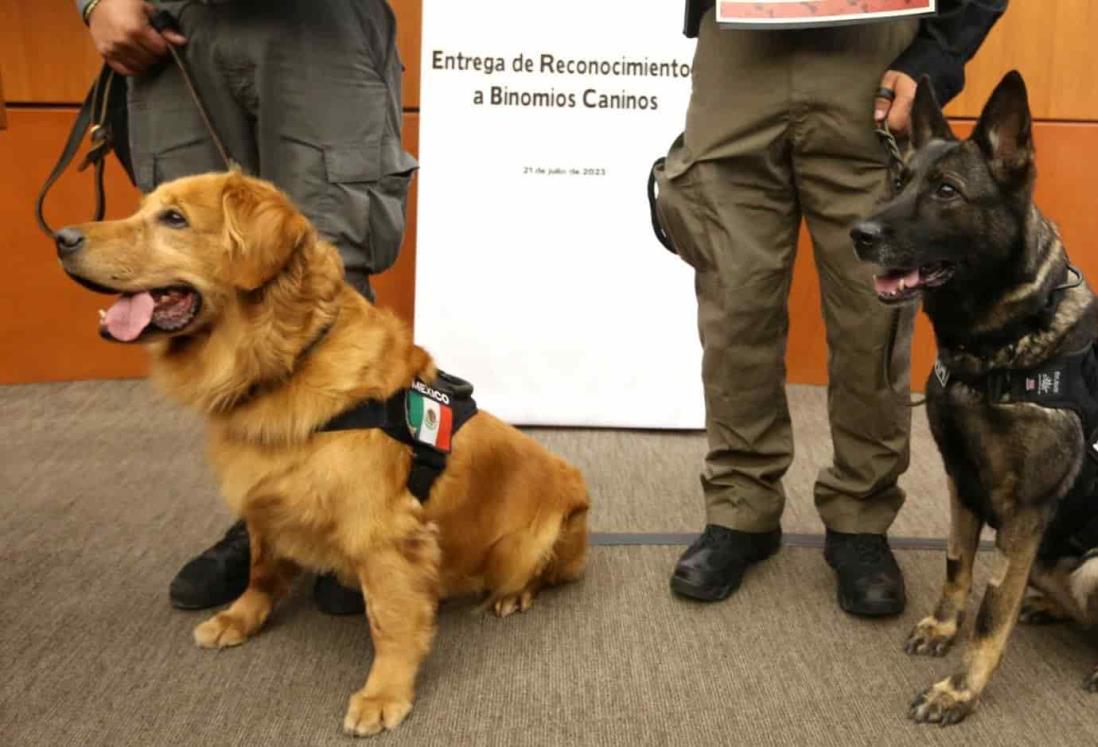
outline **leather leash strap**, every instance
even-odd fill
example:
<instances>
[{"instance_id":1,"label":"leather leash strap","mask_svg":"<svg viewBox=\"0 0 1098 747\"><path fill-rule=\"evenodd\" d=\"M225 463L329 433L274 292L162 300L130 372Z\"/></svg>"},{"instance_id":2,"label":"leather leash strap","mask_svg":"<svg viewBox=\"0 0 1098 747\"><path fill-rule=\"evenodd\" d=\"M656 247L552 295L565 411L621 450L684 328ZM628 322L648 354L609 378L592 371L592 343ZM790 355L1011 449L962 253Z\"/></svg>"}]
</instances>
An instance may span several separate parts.
<instances>
[{"instance_id":1,"label":"leather leash strap","mask_svg":"<svg viewBox=\"0 0 1098 747\"><path fill-rule=\"evenodd\" d=\"M169 51L182 77L194 104L212 141L217 149L226 170L231 170L238 166L230 157L222 141L215 130L208 112L195 85L185 62L174 45L168 44ZM159 32L170 30L181 31L174 17L168 11L160 10L153 15L150 20L151 25Z\"/></svg>"},{"instance_id":2,"label":"leather leash strap","mask_svg":"<svg viewBox=\"0 0 1098 747\"><path fill-rule=\"evenodd\" d=\"M896 137L888 128L887 123L883 121L877 124L875 131L888 158L888 176L892 197L898 195L903 185L902 177L904 165L903 157ZM889 337L884 364L884 374L886 385L890 390L894 388L891 372L892 359L899 332L902 310L893 309ZM925 405L926 401L925 397L913 400L909 397L905 398L904 404L910 408L915 408Z\"/></svg>"},{"instance_id":3,"label":"leather leash strap","mask_svg":"<svg viewBox=\"0 0 1098 747\"><path fill-rule=\"evenodd\" d=\"M44 218L44 204L48 192L73 160L83 141L85 134L91 129L92 146L77 170L84 171L90 165L94 166L95 207L94 220L101 220L105 211L105 198L103 184L103 172L105 157L113 148L109 124L106 119L109 108L110 92L116 73L104 65L79 112L59 159L40 190L36 200L36 219L41 230L53 240L55 233Z\"/></svg>"},{"instance_id":4,"label":"leather leash strap","mask_svg":"<svg viewBox=\"0 0 1098 747\"><path fill-rule=\"evenodd\" d=\"M106 205L103 175L106 157L114 148L114 136L110 120L112 90L117 89L116 72L104 65L81 107L61 154L38 194L35 207L37 221L41 230L52 240L56 233L45 219L44 212L45 201L49 192L74 159L89 129L92 145L77 171L83 171L94 165L95 208L92 221L100 221L104 217ZM237 167L214 128L212 121L182 57L173 45L169 45L170 54L183 79L192 100L227 170L231 170ZM166 11L160 10L151 17L150 23L159 33L169 29L178 31L179 27L174 17Z\"/></svg>"}]
</instances>

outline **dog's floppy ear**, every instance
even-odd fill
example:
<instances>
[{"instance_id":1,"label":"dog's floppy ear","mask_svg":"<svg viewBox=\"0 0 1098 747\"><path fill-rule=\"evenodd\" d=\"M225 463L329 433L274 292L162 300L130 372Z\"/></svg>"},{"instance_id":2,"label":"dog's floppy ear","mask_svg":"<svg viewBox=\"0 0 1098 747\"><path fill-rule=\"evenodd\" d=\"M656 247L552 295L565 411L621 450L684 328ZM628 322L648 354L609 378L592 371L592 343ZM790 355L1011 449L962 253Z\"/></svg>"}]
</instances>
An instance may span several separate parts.
<instances>
[{"instance_id":1,"label":"dog's floppy ear","mask_svg":"<svg viewBox=\"0 0 1098 747\"><path fill-rule=\"evenodd\" d=\"M1025 83L1020 73L1015 70L1007 74L993 92L983 111L971 137L988 160L993 175L1001 182L1023 182L1031 172L1034 154L1032 135L1032 122Z\"/></svg>"},{"instance_id":2,"label":"dog's floppy ear","mask_svg":"<svg viewBox=\"0 0 1098 747\"><path fill-rule=\"evenodd\" d=\"M917 87L911 115L911 136L912 144L917 150L933 139L957 140L938 103L934 94L930 78L924 75L920 80Z\"/></svg>"},{"instance_id":3,"label":"dog's floppy ear","mask_svg":"<svg viewBox=\"0 0 1098 747\"><path fill-rule=\"evenodd\" d=\"M226 237L231 253L228 269L231 281L239 288L250 291L257 289L279 273L297 248L310 239L313 231L308 221L283 193L268 183L234 172L227 177L221 197Z\"/></svg>"}]
</instances>

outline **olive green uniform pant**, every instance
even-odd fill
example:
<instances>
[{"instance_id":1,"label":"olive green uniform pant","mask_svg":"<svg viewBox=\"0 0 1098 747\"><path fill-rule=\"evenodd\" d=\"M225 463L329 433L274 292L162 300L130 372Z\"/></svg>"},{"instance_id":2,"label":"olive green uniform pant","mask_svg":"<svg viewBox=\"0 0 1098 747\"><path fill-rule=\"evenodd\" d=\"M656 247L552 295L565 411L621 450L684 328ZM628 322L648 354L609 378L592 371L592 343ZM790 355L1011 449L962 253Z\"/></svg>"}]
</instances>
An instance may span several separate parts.
<instances>
[{"instance_id":1,"label":"olive green uniform pant","mask_svg":"<svg viewBox=\"0 0 1098 747\"><path fill-rule=\"evenodd\" d=\"M886 157L874 133L873 102L881 75L913 38L916 25L906 22L794 31L729 31L717 29L711 11L703 22L697 46L686 130L658 172L660 218L680 255L695 269L709 449L702 476L708 522L748 532L777 529L786 498L781 481L793 457L793 437L784 388L788 297L799 224L804 219L812 237L828 343L828 407L834 451L833 464L820 472L814 490L817 508L826 526L839 532L886 532L905 498L896 478L908 467L910 414L908 406L910 339L914 310L884 307L874 295L871 268L856 262L848 232L853 222L869 213L887 191Z\"/></svg>"},{"instance_id":2,"label":"olive green uniform pant","mask_svg":"<svg viewBox=\"0 0 1098 747\"><path fill-rule=\"evenodd\" d=\"M396 46L394 14L385 0L344 0L335 3L312 0L208 0L204 2L162 2L157 4L174 15L190 43L182 50L194 82L232 159L247 172L271 181L288 193L323 235L338 246L350 281L369 297L368 276L383 271L395 261L404 230L407 189L417 162L402 149L401 64ZM130 139L136 180L144 193L173 178L225 168L177 69L169 61L130 81L129 102Z\"/></svg>"}]
</instances>

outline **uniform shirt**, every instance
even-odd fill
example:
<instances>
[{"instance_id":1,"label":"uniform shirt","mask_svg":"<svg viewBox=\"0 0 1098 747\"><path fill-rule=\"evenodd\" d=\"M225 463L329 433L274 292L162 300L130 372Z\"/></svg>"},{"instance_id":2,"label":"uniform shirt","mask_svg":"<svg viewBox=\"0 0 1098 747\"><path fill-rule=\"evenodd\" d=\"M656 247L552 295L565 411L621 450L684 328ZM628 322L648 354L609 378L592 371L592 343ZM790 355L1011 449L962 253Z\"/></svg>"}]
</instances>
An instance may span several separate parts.
<instances>
[{"instance_id":1,"label":"uniform shirt","mask_svg":"<svg viewBox=\"0 0 1098 747\"><path fill-rule=\"evenodd\" d=\"M87 8L93 0L75 0L75 4L80 14L81 18L83 18ZM197 0L204 4L216 4L222 2L226 2L229 0Z\"/></svg>"},{"instance_id":2,"label":"uniform shirt","mask_svg":"<svg viewBox=\"0 0 1098 747\"><path fill-rule=\"evenodd\" d=\"M963 90L965 79L964 66L974 55L999 17L1005 12L1008 0L938 0L938 15L922 18L916 37L911 44L889 67L904 73L917 80L923 75L928 75L939 102L943 105ZM691 38L696 38L702 17L714 4L714 0L687 0L684 34Z\"/></svg>"}]
</instances>

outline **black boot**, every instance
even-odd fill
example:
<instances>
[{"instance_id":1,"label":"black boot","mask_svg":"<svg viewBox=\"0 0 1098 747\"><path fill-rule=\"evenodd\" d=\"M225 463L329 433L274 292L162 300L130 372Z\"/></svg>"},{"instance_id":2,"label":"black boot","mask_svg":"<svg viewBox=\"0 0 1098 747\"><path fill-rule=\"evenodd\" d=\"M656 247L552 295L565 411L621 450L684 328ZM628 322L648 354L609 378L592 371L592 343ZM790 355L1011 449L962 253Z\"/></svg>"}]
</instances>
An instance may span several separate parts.
<instances>
[{"instance_id":1,"label":"black boot","mask_svg":"<svg viewBox=\"0 0 1098 747\"><path fill-rule=\"evenodd\" d=\"M838 579L838 601L841 608L851 614L871 617L897 615L903 612L906 603L905 580L884 534L845 534L828 529L826 534L825 559L836 572Z\"/></svg>"},{"instance_id":2,"label":"black boot","mask_svg":"<svg viewBox=\"0 0 1098 747\"><path fill-rule=\"evenodd\" d=\"M249 538L244 522L240 521L232 525L222 539L185 564L172 581L169 590L170 603L178 609L195 610L223 605L233 601L243 593L248 583L250 567L250 553Z\"/></svg>"},{"instance_id":3,"label":"black boot","mask_svg":"<svg viewBox=\"0 0 1098 747\"><path fill-rule=\"evenodd\" d=\"M365 602L361 591L341 585L334 575L323 575L317 577L313 591L314 600L319 610L330 615L353 615L365 613Z\"/></svg>"},{"instance_id":4,"label":"black boot","mask_svg":"<svg viewBox=\"0 0 1098 747\"><path fill-rule=\"evenodd\" d=\"M739 587L745 570L748 565L768 558L780 549L781 529L762 533L752 533L735 530L716 525L707 525L703 533L680 557L670 582L672 591L680 595L702 601L716 601L725 599Z\"/></svg>"},{"instance_id":5,"label":"black boot","mask_svg":"<svg viewBox=\"0 0 1098 747\"><path fill-rule=\"evenodd\" d=\"M228 604L240 596L247 587L250 571L250 542L244 521L239 521L230 527L222 539L186 564L171 582L169 593L171 603L176 609L199 610ZM314 599L320 611L332 615L363 614L364 600L360 591L341 586L332 574L317 577L314 588Z\"/></svg>"}]
</instances>

